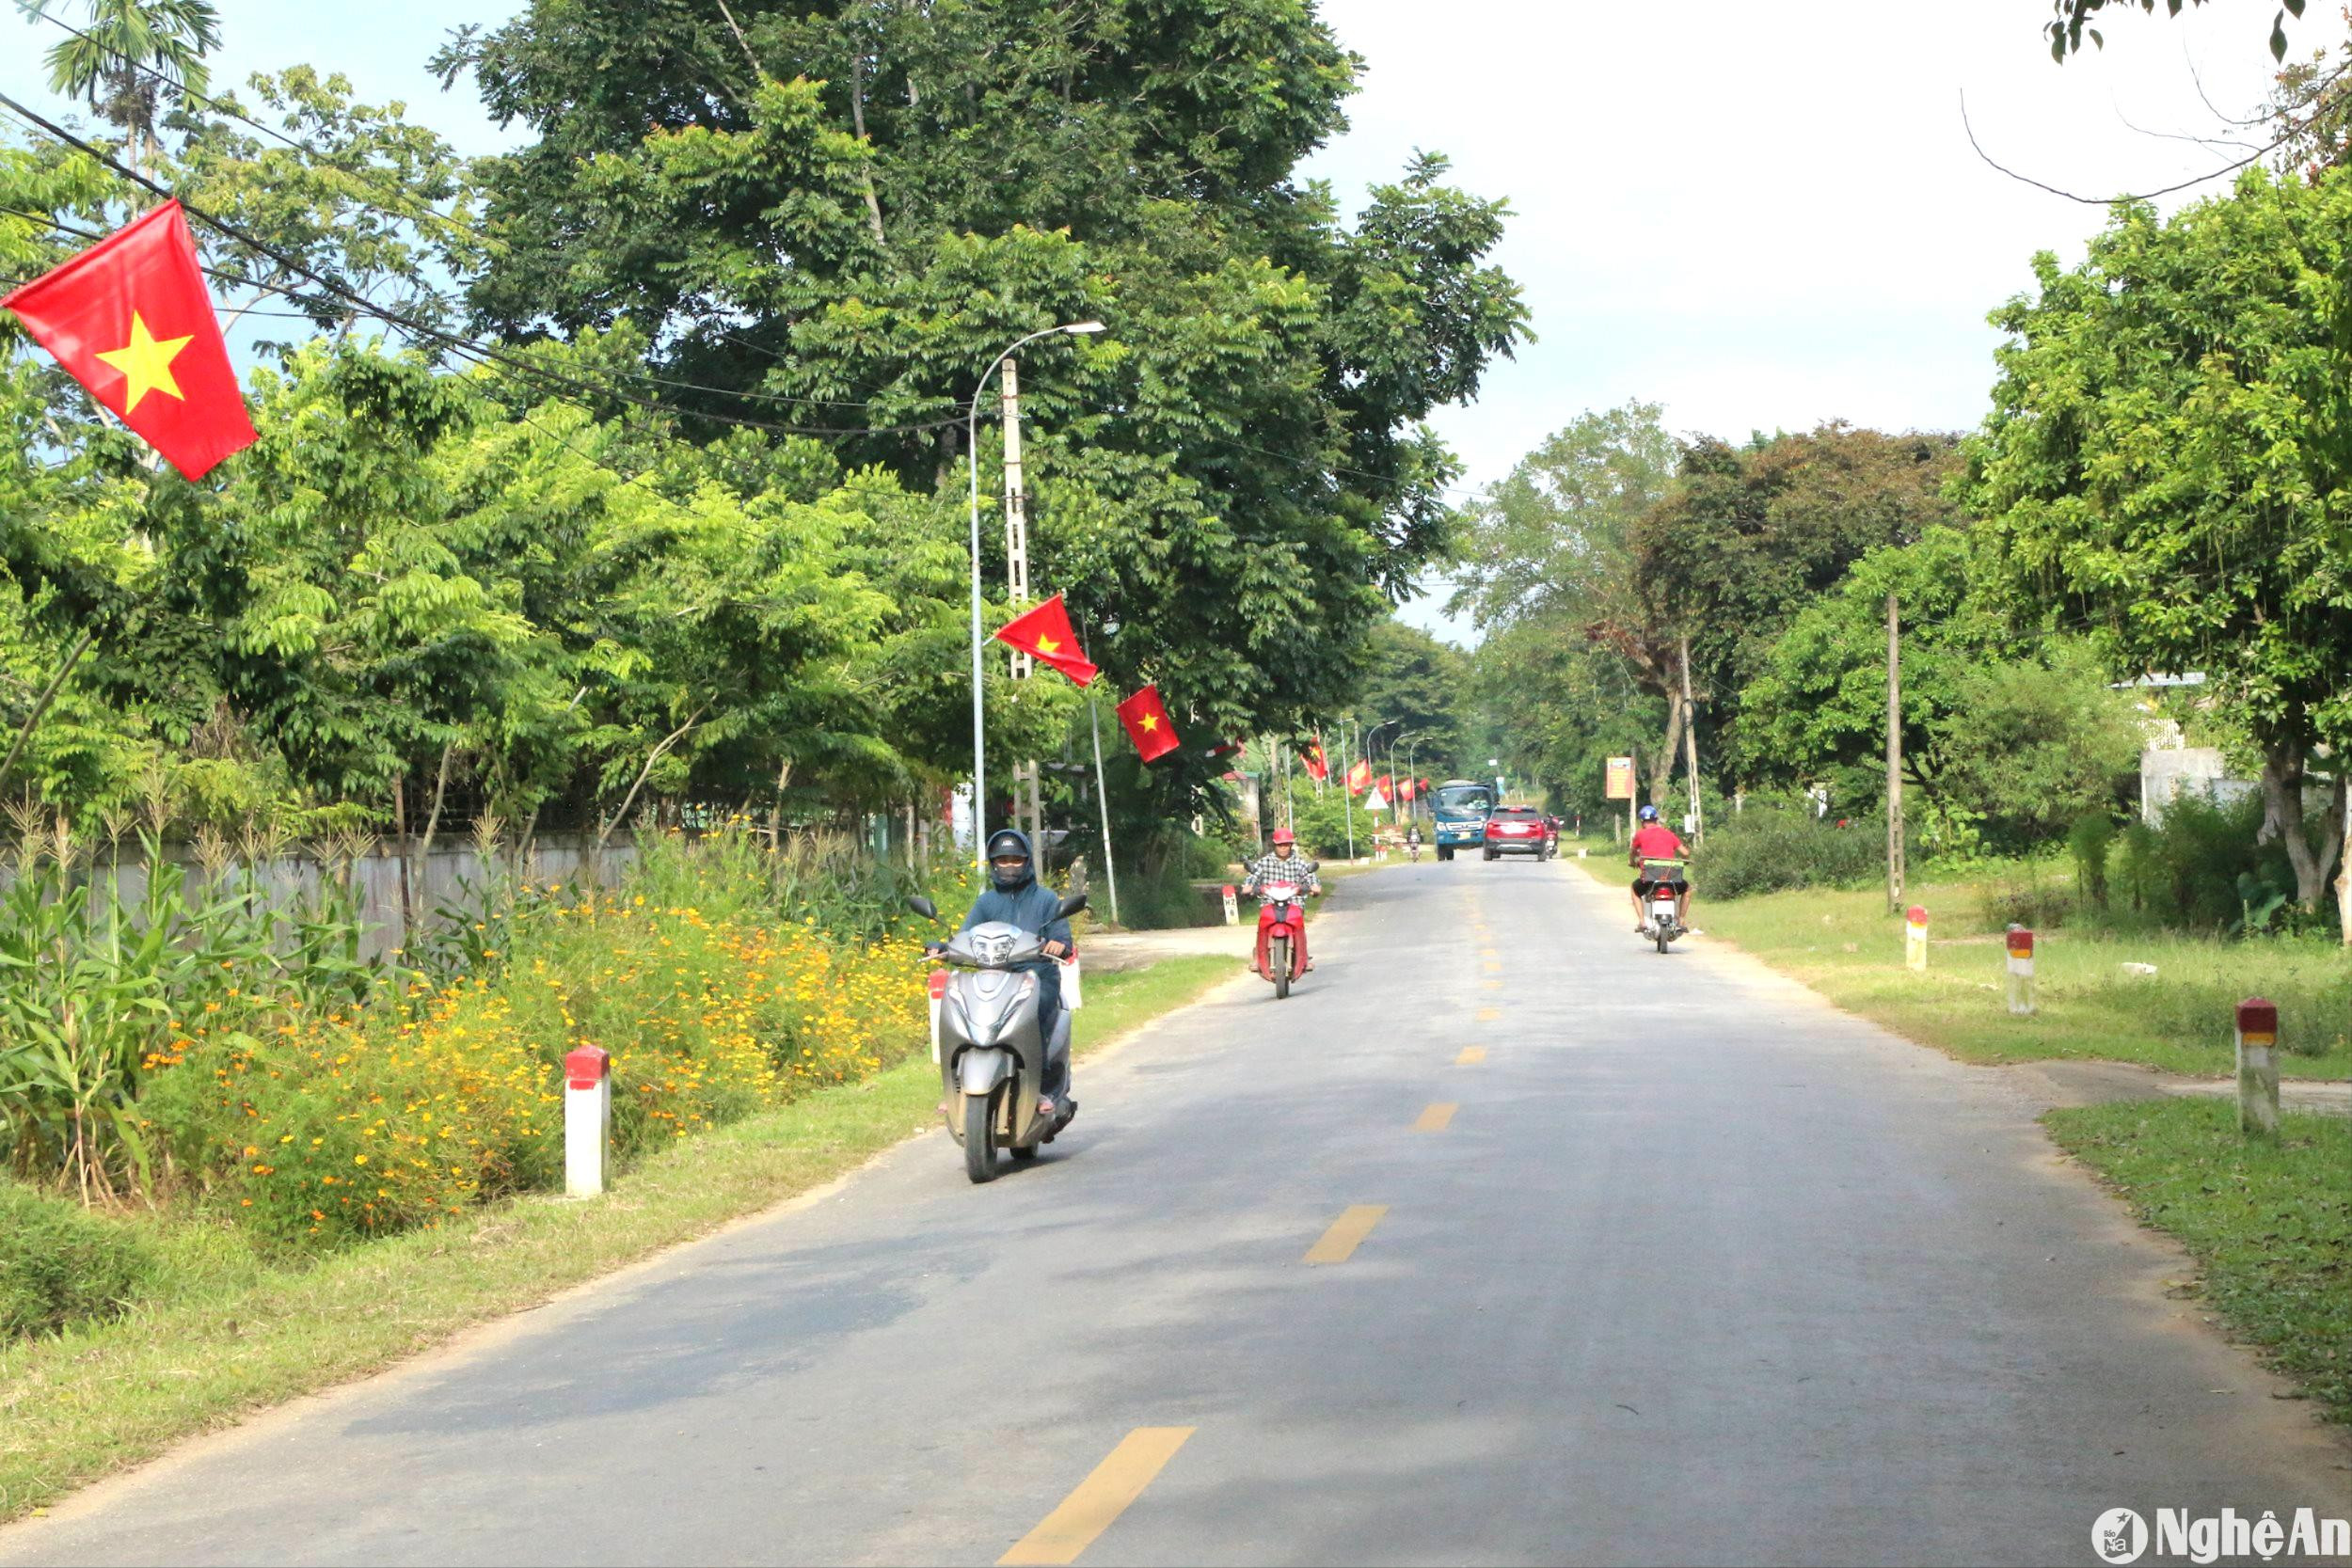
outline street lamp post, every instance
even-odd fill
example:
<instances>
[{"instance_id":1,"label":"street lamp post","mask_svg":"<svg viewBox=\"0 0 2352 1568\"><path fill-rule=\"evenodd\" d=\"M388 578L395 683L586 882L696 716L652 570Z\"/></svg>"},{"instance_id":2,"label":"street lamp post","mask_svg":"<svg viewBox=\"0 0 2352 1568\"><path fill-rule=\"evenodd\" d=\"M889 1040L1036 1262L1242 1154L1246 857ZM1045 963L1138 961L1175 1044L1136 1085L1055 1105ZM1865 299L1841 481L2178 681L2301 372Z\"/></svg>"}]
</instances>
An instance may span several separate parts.
<instances>
[{"instance_id":1,"label":"street lamp post","mask_svg":"<svg viewBox=\"0 0 2352 1568\"><path fill-rule=\"evenodd\" d=\"M1406 747L1406 772L1409 779L1413 772L1413 758L1420 739L1424 737L1428 732L1412 732L1407 736L1401 737ZM1420 792L1417 782L1413 786L1413 818L1417 821L1420 814L1421 804Z\"/></svg>"},{"instance_id":2,"label":"street lamp post","mask_svg":"<svg viewBox=\"0 0 2352 1568\"><path fill-rule=\"evenodd\" d=\"M987 843L984 746L982 596L980 563L979 499L977 438L977 411L987 384L1009 356L1028 342L1052 335L1092 335L1105 330L1103 323L1090 321L1058 325L1031 333L1014 341L996 356L976 385L967 419L967 456L970 477L970 652L974 747L973 795L976 864L985 873Z\"/></svg>"}]
</instances>

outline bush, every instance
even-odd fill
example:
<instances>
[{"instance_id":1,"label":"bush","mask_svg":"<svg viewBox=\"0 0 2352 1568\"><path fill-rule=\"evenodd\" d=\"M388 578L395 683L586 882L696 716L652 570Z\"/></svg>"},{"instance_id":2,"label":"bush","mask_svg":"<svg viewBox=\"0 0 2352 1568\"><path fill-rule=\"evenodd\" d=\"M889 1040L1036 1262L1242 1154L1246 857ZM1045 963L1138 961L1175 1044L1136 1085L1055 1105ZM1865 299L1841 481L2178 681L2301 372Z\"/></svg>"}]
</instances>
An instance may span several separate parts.
<instances>
[{"instance_id":1,"label":"bush","mask_svg":"<svg viewBox=\"0 0 2352 1568\"><path fill-rule=\"evenodd\" d=\"M51 1332L72 1323L118 1315L149 1275L153 1259L127 1225L84 1210L79 1203L0 1178L0 1339Z\"/></svg>"},{"instance_id":2,"label":"bush","mask_svg":"<svg viewBox=\"0 0 2352 1568\"><path fill-rule=\"evenodd\" d=\"M1853 885L1885 875L1885 824L1879 818L1856 819L1842 828L1798 812L1749 812L1730 820L1736 825L1711 828L1692 860L1692 880L1708 898L1727 898L1795 888Z\"/></svg>"},{"instance_id":3,"label":"bush","mask_svg":"<svg viewBox=\"0 0 2352 1568\"><path fill-rule=\"evenodd\" d=\"M2090 903L2105 908L2108 899L2108 861L2118 833L2110 815L2103 810L2081 816L2069 832L2068 842L2074 863L2078 890Z\"/></svg>"},{"instance_id":4,"label":"bush","mask_svg":"<svg viewBox=\"0 0 2352 1568\"><path fill-rule=\"evenodd\" d=\"M2127 898L2132 911L2163 927L2217 933L2246 929L2249 908L2266 905L2275 894L2293 891L2294 881L2282 844L2257 844L2264 814L2262 802L2253 797L2220 807L2196 796L2185 795L2170 802L2159 826L2136 824L2122 834L2122 851L2112 879Z\"/></svg>"}]
</instances>

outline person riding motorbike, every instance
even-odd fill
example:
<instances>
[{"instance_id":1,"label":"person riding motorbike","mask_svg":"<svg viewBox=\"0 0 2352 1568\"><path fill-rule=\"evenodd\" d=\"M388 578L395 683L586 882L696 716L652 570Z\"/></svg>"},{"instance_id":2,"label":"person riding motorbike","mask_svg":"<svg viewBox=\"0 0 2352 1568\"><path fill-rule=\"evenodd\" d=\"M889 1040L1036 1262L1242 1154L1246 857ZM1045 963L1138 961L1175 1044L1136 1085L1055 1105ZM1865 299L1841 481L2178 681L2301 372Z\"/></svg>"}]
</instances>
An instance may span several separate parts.
<instances>
[{"instance_id":1,"label":"person riding motorbike","mask_svg":"<svg viewBox=\"0 0 2352 1568\"><path fill-rule=\"evenodd\" d=\"M1295 852L1295 834L1288 828L1278 828L1271 836L1271 851L1249 864L1243 888L1245 895L1254 895L1263 885L1271 882L1286 882L1298 886L1303 895L1320 894L1322 889L1313 866ZM1300 973L1311 972L1316 966L1307 948L1303 922L1298 927Z\"/></svg>"},{"instance_id":2,"label":"person riding motorbike","mask_svg":"<svg viewBox=\"0 0 2352 1568\"><path fill-rule=\"evenodd\" d=\"M1642 825L1632 836L1629 850L1629 863L1637 872L1630 895L1636 919L1635 932L1640 935L1648 929L1644 903L1654 885L1645 872L1645 862L1654 860L1684 861L1688 853L1683 840L1662 822L1657 806L1645 804L1638 812ZM1677 922L1687 927L1691 889L1687 879L1677 874L1668 884L1677 895Z\"/></svg>"},{"instance_id":3,"label":"person riding motorbike","mask_svg":"<svg viewBox=\"0 0 2352 1568\"><path fill-rule=\"evenodd\" d=\"M1060 898L1037 879L1031 845L1025 832L1003 828L988 840L990 887L976 899L959 929L961 933L988 922L1002 922L1042 937L1042 959L1018 967L1036 975L1039 991L1038 1016L1049 1029L1060 1005L1060 961L1072 949L1072 934L1067 920L1060 917ZM934 956L945 950L945 943L931 942L926 949ZM1068 1086L1048 1084L1048 1096Z\"/></svg>"},{"instance_id":4,"label":"person riding motorbike","mask_svg":"<svg viewBox=\"0 0 2352 1568\"><path fill-rule=\"evenodd\" d=\"M1407 827L1406 843L1411 858L1417 861L1423 839L1417 821Z\"/></svg>"}]
</instances>

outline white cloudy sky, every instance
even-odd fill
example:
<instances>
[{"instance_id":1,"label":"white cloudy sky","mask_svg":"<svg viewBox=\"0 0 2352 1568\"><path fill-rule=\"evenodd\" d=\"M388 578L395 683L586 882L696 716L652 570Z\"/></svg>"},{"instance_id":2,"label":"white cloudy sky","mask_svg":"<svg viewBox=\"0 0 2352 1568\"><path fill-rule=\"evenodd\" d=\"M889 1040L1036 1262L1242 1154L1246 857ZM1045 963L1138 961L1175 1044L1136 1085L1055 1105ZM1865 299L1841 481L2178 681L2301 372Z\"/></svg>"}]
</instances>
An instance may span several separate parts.
<instances>
[{"instance_id":1,"label":"white cloudy sky","mask_svg":"<svg viewBox=\"0 0 2352 1568\"><path fill-rule=\"evenodd\" d=\"M1445 151L1468 189L1510 198L1517 214L1499 259L1524 286L1539 341L1490 375L1482 400L1438 420L1482 484L1581 410L1639 398L1663 403L1673 427L1733 436L1838 419L1888 428L1965 428L1979 418L1992 375L1986 311L2025 284L2035 249L2077 255L2102 212L2026 187L1985 167L1962 134L1961 93L1988 152L2051 183L2088 194L2150 189L2216 167L2227 155L2147 133L2215 131L2198 90L2234 113L2259 103L2272 69L2265 43L2276 0L2216 0L2175 20L2118 13L2106 26L2106 50L2055 66L2039 35L2050 0L1322 0L1322 12L1368 66L1349 132L1311 166L1352 201L1366 183L1392 177L1417 146ZM410 0L396 6L291 0L219 0L228 40L218 80L300 59L347 72L366 97L398 99L469 152L503 144L466 89L444 95L422 62L450 25L511 14L512 0ZM0 18L5 91L26 94L50 29ZM2334 8L2316 5L2289 36L2299 52L2329 40Z\"/></svg>"}]
</instances>

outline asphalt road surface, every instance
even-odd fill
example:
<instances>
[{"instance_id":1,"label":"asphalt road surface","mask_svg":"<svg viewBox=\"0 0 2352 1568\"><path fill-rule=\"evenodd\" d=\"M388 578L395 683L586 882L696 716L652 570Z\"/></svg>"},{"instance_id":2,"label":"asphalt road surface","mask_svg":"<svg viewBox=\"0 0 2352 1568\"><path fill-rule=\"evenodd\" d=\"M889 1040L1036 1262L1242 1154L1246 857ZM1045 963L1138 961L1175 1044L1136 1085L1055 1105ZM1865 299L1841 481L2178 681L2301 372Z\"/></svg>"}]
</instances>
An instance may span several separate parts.
<instances>
[{"instance_id":1,"label":"asphalt road surface","mask_svg":"<svg viewBox=\"0 0 2352 1568\"><path fill-rule=\"evenodd\" d=\"M2347 1511L2349 1449L2164 1291L2184 1265L2054 1153L2011 1086L1868 1027L1700 938L1662 958L1635 941L1624 898L1563 863L1428 862L1351 880L1316 933L1321 968L1286 1002L1245 979L1080 1071L1081 1118L1037 1165L973 1188L944 1132L905 1144L843 1184L375 1379L272 1415L0 1532L0 1562L703 1563L2092 1562L2091 1521L2109 1506Z\"/></svg>"}]
</instances>

